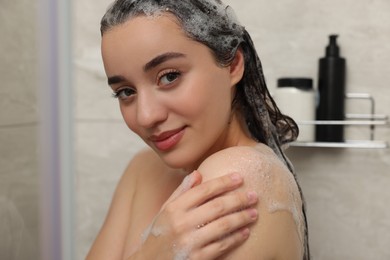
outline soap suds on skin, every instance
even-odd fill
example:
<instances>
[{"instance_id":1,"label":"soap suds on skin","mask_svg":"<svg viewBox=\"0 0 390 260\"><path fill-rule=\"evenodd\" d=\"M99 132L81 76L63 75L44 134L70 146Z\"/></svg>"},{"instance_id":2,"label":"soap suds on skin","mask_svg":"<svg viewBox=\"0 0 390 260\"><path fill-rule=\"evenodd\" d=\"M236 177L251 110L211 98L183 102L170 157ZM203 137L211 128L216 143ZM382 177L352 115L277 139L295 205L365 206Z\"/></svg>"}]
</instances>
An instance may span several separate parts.
<instances>
[{"instance_id":1,"label":"soap suds on skin","mask_svg":"<svg viewBox=\"0 0 390 260\"><path fill-rule=\"evenodd\" d=\"M164 228L162 227L156 226L155 223L156 220L159 215L158 213L153 219L151 224L147 227L141 235L142 244L146 241L149 236L152 235L156 237L158 237L164 234Z\"/></svg>"},{"instance_id":2,"label":"soap suds on skin","mask_svg":"<svg viewBox=\"0 0 390 260\"><path fill-rule=\"evenodd\" d=\"M189 255L191 251L192 245L195 243L196 239L196 234L192 235L192 238L185 247L182 247L178 246L174 241L172 244L172 250L174 254L174 256L173 260L185 260L189 259ZM147 229L143 232L142 237L142 243L144 243L149 236L152 235L156 237L158 237L166 233L164 229L160 227L155 227L154 225L155 219L158 217L156 216L153 221L151 225L149 225Z\"/></svg>"},{"instance_id":3,"label":"soap suds on skin","mask_svg":"<svg viewBox=\"0 0 390 260\"><path fill-rule=\"evenodd\" d=\"M267 148L269 151L268 155L262 152L264 156L263 160L267 160L269 164L276 165L281 170L277 170L272 173L276 176L271 176L269 171L266 173L267 175L265 183L268 187L267 192L268 196L266 196L268 203L267 207L269 212L273 213L279 211L286 211L290 212L296 225L297 230L299 238L303 247L304 241L304 236L305 230L304 219L302 211L302 201L299 190L298 186L294 177L287 168L272 151L273 150ZM279 186L279 190L284 190L283 194L278 194L269 189Z\"/></svg>"},{"instance_id":4,"label":"soap suds on skin","mask_svg":"<svg viewBox=\"0 0 390 260\"><path fill-rule=\"evenodd\" d=\"M194 230L190 237L190 239L185 246L182 246L182 247L174 243L172 247L173 248L174 256L174 260L188 260L189 258L190 253L194 244L198 241L198 237L196 231L197 230Z\"/></svg>"},{"instance_id":5,"label":"soap suds on skin","mask_svg":"<svg viewBox=\"0 0 390 260\"><path fill-rule=\"evenodd\" d=\"M153 219L151 223L145 230L141 235L141 239L143 244L149 236L150 235L157 237L162 235L166 232L166 228L156 225L156 219L158 218L159 214L157 214ZM184 178L182 182L179 186L174 193L178 193L180 194L190 189L194 184L193 172Z\"/></svg>"},{"instance_id":6,"label":"soap suds on skin","mask_svg":"<svg viewBox=\"0 0 390 260\"><path fill-rule=\"evenodd\" d=\"M265 203L269 213L281 211L286 211L290 212L295 223L300 240L303 247L304 241L303 242L305 229L304 220L302 209L302 202L297 184L293 176L287 168L274 153L270 147L260 144L253 148L247 147L235 148L230 150L228 160L230 165L229 170L235 172L245 172L246 184L250 190L256 190L261 201Z\"/></svg>"},{"instance_id":7,"label":"soap suds on skin","mask_svg":"<svg viewBox=\"0 0 390 260\"><path fill-rule=\"evenodd\" d=\"M174 256L174 260L185 260L189 259L189 250L182 249L180 250L174 250L175 252Z\"/></svg>"},{"instance_id":8,"label":"soap suds on skin","mask_svg":"<svg viewBox=\"0 0 390 260\"><path fill-rule=\"evenodd\" d=\"M197 240L196 230L194 230L190 240L188 242L185 247L181 247L173 241L172 246L172 250L174 254L173 260L188 260L190 252L192 247ZM159 215L158 213L153 219L152 222L145 230L141 235L142 245L150 235L155 236L153 237L158 237L167 233L167 229L165 227L156 225L156 221ZM178 192L180 194L188 190L193 186L195 181L193 177L193 172L184 178L182 182L174 193Z\"/></svg>"}]
</instances>

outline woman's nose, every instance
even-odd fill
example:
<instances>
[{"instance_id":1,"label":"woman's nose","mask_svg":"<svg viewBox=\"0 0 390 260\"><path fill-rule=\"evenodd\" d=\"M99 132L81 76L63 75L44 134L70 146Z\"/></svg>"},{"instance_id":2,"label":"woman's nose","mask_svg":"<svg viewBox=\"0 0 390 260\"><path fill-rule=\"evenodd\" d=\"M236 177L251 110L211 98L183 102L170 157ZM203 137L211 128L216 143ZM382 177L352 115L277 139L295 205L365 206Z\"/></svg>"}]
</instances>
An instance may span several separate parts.
<instances>
[{"instance_id":1,"label":"woman's nose","mask_svg":"<svg viewBox=\"0 0 390 260\"><path fill-rule=\"evenodd\" d=\"M137 105L137 121L139 125L145 128L151 128L166 120L167 113L164 105L159 99L153 92L141 93L138 94Z\"/></svg>"}]
</instances>

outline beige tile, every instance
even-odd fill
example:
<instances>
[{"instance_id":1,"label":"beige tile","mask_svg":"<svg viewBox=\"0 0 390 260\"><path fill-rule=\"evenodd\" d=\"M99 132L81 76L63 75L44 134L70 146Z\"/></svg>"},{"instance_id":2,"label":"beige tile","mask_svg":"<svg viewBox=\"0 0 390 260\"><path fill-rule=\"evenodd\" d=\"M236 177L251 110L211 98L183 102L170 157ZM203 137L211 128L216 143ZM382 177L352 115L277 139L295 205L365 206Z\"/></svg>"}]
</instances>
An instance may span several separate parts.
<instances>
[{"instance_id":1,"label":"beige tile","mask_svg":"<svg viewBox=\"0 0 390 260\"><path fill-rule=\"evenodd\" d=\"M8 125L32 122L36 122L37 118L37 84L36 69L37 55L35 42L36 24L35 12L30 11L35 9L35 2L23 0L18 2L8 1L3 1L0 5L0 21L2 25L0 28L0 33L2 36L0 52L0 73L1 77L0 98L0 125Z\"/></svg>"},{"instance_id":2,"label":"beige tile","mask_svg":"<svg viewBox=\"0 0 390 260\"><path fill-rule=\"evenodd\" d=\"M390 212L387 206L387 202L390 198L390 192L387 188L390 184L390 178L387 173L390 166L390 162L380 159L389 158L390 152L383 150L355 150L313 149L291 148L289 154L295 166L307 202L310 238L313 255L318 259L385 259L390 256L384 241L389 241L389 235L387 231L390 225Z\"/></svg>"},{"instance_id":3,"label":"beige tile","mask_svg":"<svg viewBox=\"0 0 390 260\"><path fill-rule=\"evenodd\" d=\"M39 255L39 231L40 227L39 214L39 179L38 160L36 134L37 127L22 127L18 128L0 128L0 205L0 234L0 259L26 259L26 257L33 259L38 259Z\"/></svg>"},{"instance_id":4,"label":"beige tile","mask_svg":"<svg viewBox=\"0 0 390 260\"><path fill-rule=\"evenodd\" d=\"M114 119L119 121L122 118L119 109L118 100L112 97L112 91L107 84L105 76L99 76L93 71L85 67L80 66L80 69L75 76L74 98L75 106L75 118L82 120L102 120L100 119L110 120Z\"/></svg>"}]
</instances>

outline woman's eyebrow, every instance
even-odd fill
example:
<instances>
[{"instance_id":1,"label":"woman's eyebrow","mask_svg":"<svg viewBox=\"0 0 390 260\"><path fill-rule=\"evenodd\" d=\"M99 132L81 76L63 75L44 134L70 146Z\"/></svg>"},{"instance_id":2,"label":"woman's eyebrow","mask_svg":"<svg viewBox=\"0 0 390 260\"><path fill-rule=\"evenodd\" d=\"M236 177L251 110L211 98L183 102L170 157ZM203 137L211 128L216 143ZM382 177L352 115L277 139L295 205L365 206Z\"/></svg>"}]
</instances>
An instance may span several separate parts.
<instances>
[{"instance_id":1,"label":"woman's eyebrow","mask_svg":"<svg viewBox=\"0 0 390 260\"><path fill-rule=\"evenodd\" d=\"M145 72L146 72L167 61L171 59L180 58L181 58L185 57L185 54L173 52L169 52L157 56L148 62L148 64L147 62L143 68ZM116 75L108 78L108 85L111 85L119 83L126 81L126 79L122 76Z\"/></svg>"},{"instance_id":2,"label":"woman's eyebrow","mask_svg":"<svg viewBox=\"0 0 390 260\"><path fill-rule=\"evenodd\" d=\"M111 85L123 82L124 81L126 81L124 77L120 76L112 76L108 78L108 85Z\"/></svg>"},{"instance_id":3,"label":"woman's eyebrow","mask_svg":"<svg viewBox=\"0 0 390 260\"><path fill-rule=\"evenodd\" d=\"M146 72L154 68L160 64L165 62L171 59L180 58L185 57L185 54L173 52L169 52L157 56L147 63L146 63L144 67L144 71Z\"/></svg>"}]
</instances>

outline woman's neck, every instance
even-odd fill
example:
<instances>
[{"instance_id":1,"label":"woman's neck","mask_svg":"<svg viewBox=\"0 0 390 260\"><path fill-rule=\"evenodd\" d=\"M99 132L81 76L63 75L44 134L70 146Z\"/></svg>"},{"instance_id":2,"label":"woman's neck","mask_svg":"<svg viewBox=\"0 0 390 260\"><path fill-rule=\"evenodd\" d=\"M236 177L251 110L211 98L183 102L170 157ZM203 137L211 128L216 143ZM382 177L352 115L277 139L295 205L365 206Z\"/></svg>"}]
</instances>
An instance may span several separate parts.
<instances>
[{"instance_id":1,"label":"woman's neck","mask_svg":"<svg viewBox=\"0 0 390 260\"><path fill-rule=\"evenodd\" d=\"M199 158L199 160L188 166L182 169L188 173L189 173L197 169L202 162L208 157L213 154L224 149L237 146L255 146L257 143L250 135L249 131L242 117L238 113L234 113L231 118L224 133L216 142L203 156Z\"/></svg>"}]
</instances>

